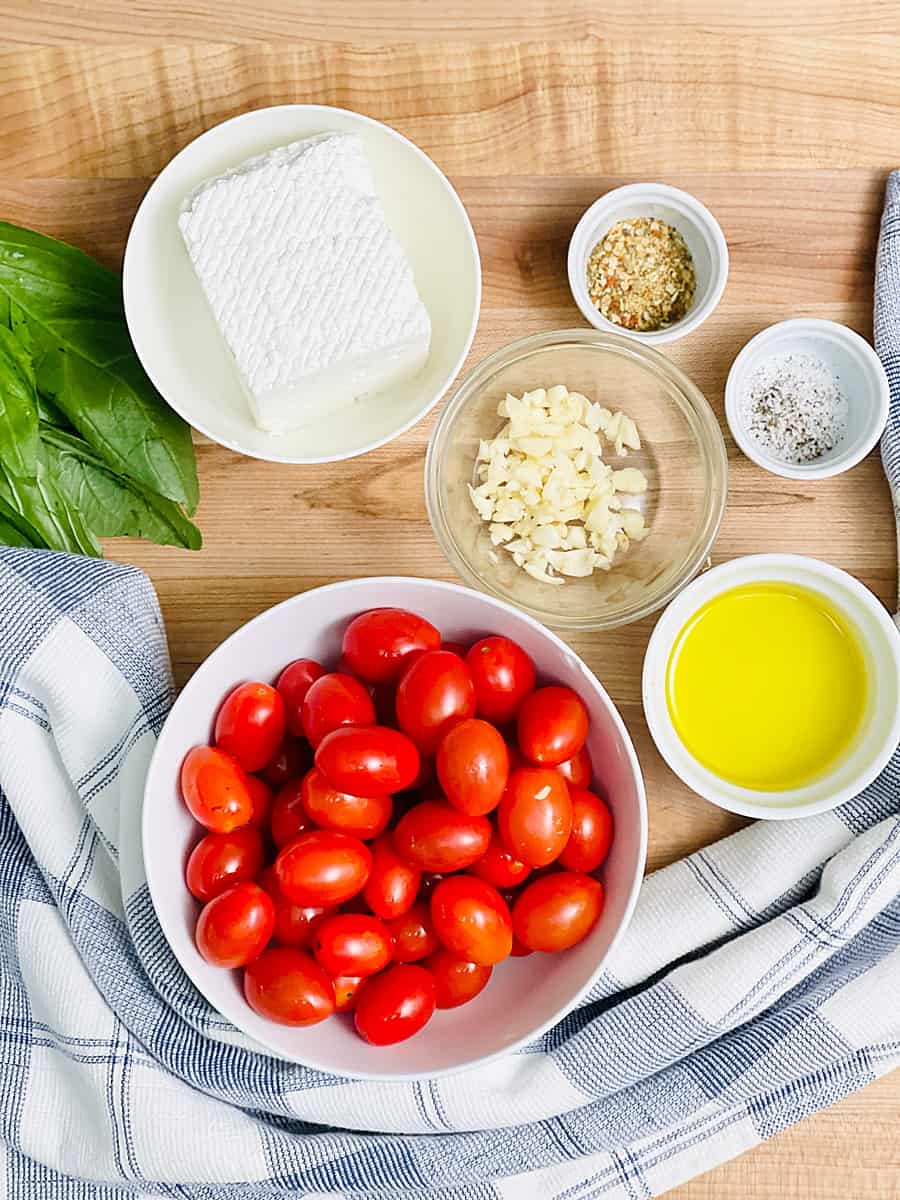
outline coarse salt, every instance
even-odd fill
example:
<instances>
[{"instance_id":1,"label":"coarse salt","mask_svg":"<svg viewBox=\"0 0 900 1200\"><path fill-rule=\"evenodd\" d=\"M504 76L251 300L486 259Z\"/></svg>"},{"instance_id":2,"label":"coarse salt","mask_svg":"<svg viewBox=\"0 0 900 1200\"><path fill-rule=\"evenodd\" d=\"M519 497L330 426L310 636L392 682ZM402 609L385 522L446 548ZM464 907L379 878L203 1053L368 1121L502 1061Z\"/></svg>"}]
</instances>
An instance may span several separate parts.
<instances>
[{"instance_id":1,"label":"coarse salt","mask_svg":"<svg viewBox=\"0 0 900 1200\"><path fill-rule=\"evenodd\" d=\"M786 463L797 465L815 461L835 448L846 435L848 404L837 376L825 361L807 353L780 353L766 359L752 375L742 400L741 415L749 433L760 449Z\"/></svg>"}]
</instances>

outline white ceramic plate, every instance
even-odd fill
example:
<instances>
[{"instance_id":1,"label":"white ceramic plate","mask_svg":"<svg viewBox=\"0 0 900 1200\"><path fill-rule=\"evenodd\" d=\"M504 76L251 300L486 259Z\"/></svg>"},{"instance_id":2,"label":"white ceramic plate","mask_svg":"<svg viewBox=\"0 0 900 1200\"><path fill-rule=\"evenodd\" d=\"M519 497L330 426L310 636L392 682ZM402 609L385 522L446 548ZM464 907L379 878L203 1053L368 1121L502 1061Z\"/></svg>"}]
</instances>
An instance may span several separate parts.
<instances>
[{"instance_id":1,"label":"white ceramic plate","mask_svg":"<svg viewBox=\"0 0 900 1200\"><path fill-rule=\"evenodd\" d=\"M362 454L397 437L425 415L442 396L468 354L480 311L481 271L476 239L464 207L447 179L426 154L399 133L370 118L344 110L319 105L285 105L250 111L204 132L175 156L150 187L134 219L125 253L123 287L128 328L143 367L167 402L199 431L230 449L258 458L290 463L333 461ZM410 257L418 289L432 321L431 353L421 373L387 392L360 400L338 420L323 421L285 435L264 432L254 426L232 358L218 330L191 265L177 222L182 200L196 185L253 155L326 130L352 132L362 139L388 221Z\"/></svg>"},{"instance_id":2,"label":"white ceramic plate","mask_svg":"<svg viewBox=\"0 0 900 1200\"><path fill-rule=\"evenodd\" d=\"M591 986L631 917L644 869L647 833L645 794L639 763L624 724L602 685L565 643L534 620L501 601L456 585L411 578L374 578L344 582L305 592L267 611L236 632L200 666L178 698L160 736L147 778L142 823L143 854L152 900L169 945L192 982L221 1014L271 1053L325 1071L366 1078L415 1078L444 1074L491 1059L536 1038L571 1009ZM306 655L331 664L339 657L342 632L352 615L382 604L415 610L438 625L445 638L468 643L495 631L517 640L535 661L540 677L574 687L586 702L591 720L588 748L595 768L595 782L611 805L617 833L602 874L608 900L599 923L583 942L563 954L536 954L498 964L486 989L473 1001L455 1010L440 1011L416 1037L386 1049L370 1046L357 1036L349 1019L339 1015L306 1030L272 1023L253 1012L242 997L240 972L220 969L206 963L195 948L193 932L199 908L184 884L185 862L200 833L179 795L179 766L190 747L210 740L215 712L233 686L250 678L274 679L289 659Z\"/></svg>"}]
</instances>

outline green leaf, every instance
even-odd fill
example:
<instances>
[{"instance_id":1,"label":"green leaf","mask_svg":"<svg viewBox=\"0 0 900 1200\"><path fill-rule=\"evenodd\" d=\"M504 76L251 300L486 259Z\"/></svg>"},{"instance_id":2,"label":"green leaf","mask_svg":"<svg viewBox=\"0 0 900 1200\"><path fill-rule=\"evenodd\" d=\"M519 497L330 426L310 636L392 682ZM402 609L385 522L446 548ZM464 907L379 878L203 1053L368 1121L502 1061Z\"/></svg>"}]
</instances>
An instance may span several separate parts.
<instances>
[{"instance_id":1,"label":"green leaf","mask_svg":"<svg viewBox=\"0 0 900 1200\"><path fill-rule=\"evenodd\" d=\"M34 373L31 357L9 328L0 325L0 458L12 473L21 478L35 478L39 443L37 402Z\"/></svg>"},{"instance_id":2,"label":"green leaf","mask_svg":"<svg viewBox=\"0 0 900 1200\"><path fill-rule=\"evenodd\" d=\"M62 413L45 397L38 393L37 401L40 423L52 425L71 433L75 431Z\"/></svg>"},{"instance_id":3,"label":"green leaf","mask_svg":"<svg viewBox=\"0 0 900 1200\"><path fill-rule=\"evenodd\" d=\"M4 320L2 324L7 324L28 352L33 356L34 347L26 316L20 306L10 299L7 293L3 293L0 297L0 303L8 311L9 317L8 321Z\"/></svg>"},{"instance_id":4,"label":"green leaf","mask_svg":"<svg viewBox=\"0 0 900 1200\"><path fill-rule=\"evenodd\" d=\"M39 532L6 501L0 497L0 544L11 546L18 546L40 548L47 548L45 541Z\"/></svg>"},{"instance_id":5,"label":"green leaf","mask_svg":"<svg viewBox=\"0 0 900 1200\"><path fill-rule=\"evenodd\" d=\"M41 430L46 462L57 489L80 514L88 527L99 537L128 536L142 537L162 545L173 545L195 550L201 548L201 533L174 502L142 488L131 480L118 475L81 439L47 424Z\"/></svg>"},{"instance_id":6,"label":"green leaf","mask_svg":"<svg viewBox=\"0 0 900 1200\"><path fill-rule=\"evenodd\" d=\"M0 498L34 528L48 548L100 557L102 553L99 545L79 514L56 487L41 450L38 456L36 478L32 480L18 479L0 465Z\"/></svg>"},{"instance_id":7,"label":"green leaf","mask_svg":"<svg viewBox=\"0 0 900 1200\"><path fill-rule=\"evenodd\" d=\"M195 512L199 494L195 459L188 425L161 399L138 362L125 325L119 277L79 250L40 234L0 221L0 293L10 301L10 318L18 332L23 324L33 342L37 383L90 445L117 471Z\"/></svg>"}]
</instances>

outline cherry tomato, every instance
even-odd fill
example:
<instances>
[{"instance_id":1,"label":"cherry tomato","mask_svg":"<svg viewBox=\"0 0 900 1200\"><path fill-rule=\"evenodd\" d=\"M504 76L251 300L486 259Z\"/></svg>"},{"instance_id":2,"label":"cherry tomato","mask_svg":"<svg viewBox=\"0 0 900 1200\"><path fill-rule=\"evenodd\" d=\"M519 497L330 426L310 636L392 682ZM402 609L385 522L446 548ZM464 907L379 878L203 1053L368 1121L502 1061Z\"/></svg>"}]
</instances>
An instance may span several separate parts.
<instances>
[{"instance_id":1,"label":"cherry tomato","mask_svg":"<svg viewBox=\"0 0 900 1200\"><path fill-rule=\"evenodd\" d=\"M408 811L393 831L394 846L399 855L412 865L426 871L439 873L465 869L484 855L490 842L491 826L486 817L463 814L448 804L436 801L424 801Z\"/></svg>"},{"instance_id":2,"label":"cherry tomato","mask_svg":"<svg viewBox=\"0 0 900 1200\"><path fill-rule=\"evenodd\" d=\"M448 1009L457 1007L475 998L486 986L492 974L492 966L469 962L459 958L446 949L441 949L424 961L422 965L428 970L434 979L436 1003L437 1009Z\"/></svg>"},{"instance_id":3,"label":"cherry tomato","mask_svg":"<svg viewBox=\"0 0 900 1200\"><path fill-rule=\"evenodd\" d=\"M567 949L581 941L596 924L603 910L604 896L602 885L590 876L565 870L545 875L527 884L513 906L513 923L516 937L529 949L541 951L558 951Z\"/></svg>"},{"instance_id":4,"label":"cherry tomato","mask_svg":"<svg viewBox=\"0 0 900 1200\"><path fill-rule=\"evenodd\" d=\"M271 897L275 906L275 921L272 940L279 944L299 949L305 949L311 944L314 924L322 917L334 913L337 909L314 906L302 906L294 904L282 894L273 865L265 869L259 877L258 883Z\"/></svg>"},{"instance_id":5,"label":"cherry tomato","mask_svg":"<svg viewBox=\"0 0 900 1200\"><path fill-rule=\"evenodd\" d=\"M261 954L271 937L274 925L274 905L270 896L257 884L250 882L240 882L232 885L209 901L200 912L195 931L197 948L206 960L216 966L234 968L245 965Z\"/></svg>"},{"instance_id":6,"label":"cherry tomato","mask_svg":"<svg viewBox=\"0 0 900 1200\"><path fill-rule=\"evenodd\" d=\"M533 953L531 949L523 944L514 934L511 953L511 957L522 957L527 956Z\"/></svg>"},{"instance_id":7,"label":"cherry tomato","mask_svg":"<svg viewBox=\"0 0 900 1200\"><path fill-rule=\"evenodd\" d=\"M386 922L387 927L393 939L393 956L397 962L415 962L438 950L440 943L434 928L428 903L419 901L407 912Z\"/></svg>"},{"instance_id":8,"label":"cherry tomato","mask_svg":"<svg viewBox=\"0 0 900 1200\"><path fill-rule=\"evenodd\" d=\"M351 1011L355 1008L359 990L366 977L360 976L338 976L332 980L335 1002L335 1012Z\"/></svg>"},{"instance_id":9,"label":"cherry tomato","mask_svg":"<svg viewBox=\"0 0 900 1200\"><path fill-rule=\"evenodd\" d=\"M400 731L383 726L372 725L367 727L351 727L337 729L325 737L316 751L316 765L334 787L355 796L377 797L390 795L410 787L418 773L420 764L419 754L414 743Z\"/></svg>"},{"instance_id":10,"label":"cherry tomato","mask_svg":"<svg viewBox=\"0 0 900 1200\"><path fill-rule=\"evenodd\" d=\"M264 828L269 818L272 800L272 790L264 780L254 775L247 775L245 781L251 797L252 805L252 814L248 824L251 828L258 829Z\"/></svg>"},{"instance_id":11,"label":"cherry tomato","mask_svg":"<svg viewBox=\"0 0 900 1200\"><path fill-rule=\"evenodd\" d=\"M419 899L429 899L435 888L443 879L444 875L437 873L423 873L419 891Z\"/></svg>"},{"instance_id":12,"label":"cherry tomato","mask_svg":"<svg viewBox=\"0 0 900 1200\"><path fill-rule=\"evenodd\" d=\"M515 718L524 699L535 687L536 675L532 660L516 643L502 636L491 636L478 641L467 653L466 659L475 687L477 715L495 724L503 725Z\"/></svg>"},{"instance_id":13,"label":"cherry tomato","mask_svg":"<svg viewBox=\"0 0 900 1200\"><path fill-rule=\"evenodd\" d=\"M598 868L607 857L613 838L613 821L609 808L598 796L584 789L570 786L570 793L573 809L573 819L571 835L559 857L559 864L571 871L588 874Z\"/></svg>"},{"instance_id":14,"label":"cherry tomato","mask_svg":"<svg viewBox=\"0 0 900 1200\"><path fill-rule=\"evenodd\" d=\"M275 921L272 940L281 945L288 946L298 949L306 949L312 944L316 923L336 910L314 906L297 906L282 896L275 900Z\"/></svg>"},{"instance_id":15,"label":"cherry tomato","mask_svg":"<svg viewBox=\"0 0 900 1200\"><path fill-rule=\"evenodd\" d=\"M253 802L246 774L233 758L223 750L205 746L196 746L189 751L182 764L180 776L182 794L186 804L194 819L211 831L227 833L246 825L253 814Z\"/></svg>"},{"instance_id":16,"label":"cherry tomato","mask_svg":"<svg viewBox=\"0 0 900 1200\"><path fill-rule=\"evenodd\" d=\"M465 659L467 652L467 648L463 643L454 641L445 641L440 644L440 649L446 652L453 653L462 659Z\"/></svg>"},{"instance_id":17,"label":"cherry tomato","mask_svg":"<svg viewBox=\"0 0 900 1200\"><path fill-rule=\"evenodd\" d=\"M387 1045L399 1042L414 1035L429 1021L435 1009L435 983L430 973L419 965L397 964L368 979L359 991L355 1014L355 1024L358 1034L373 1045Z\"/></svg>"},{"instance_id":18,"label":"cherry tomato","mask_svg":"<svg viewBox=\"0 0 900 1200\"><path fill-rule=\"evenodd\" d=\"M583 747L571 758L559 764L556 769L566 780L571 785L581 788L589 789L593 776L593 770L591 760L586 747Z\"/></svg>"},{"instance_id":19,"label":"cherry tomato","mask_svg":"<svg viewBox=\"0 0 900 1200\"><path fill-rule=\"evenodd\" d=\"M435 931L443 945L455 955L467 961L490 966L509 956L512 945L513 927L508 907L496 889L482 880L467 875L455 875L442 881L435 889L431 899L431 913Z\"/></svg>"},{"instance_id":20,"label":"cherry tomato","mask_svg":"<svg viewBox=\"0 0 900 1200\"><path fill-rule=\"evenodd\" d=\"M263 780L273 788L277 790L289 782L302 776L312 765L312 757L307 743L289 736L284 741L275 757L261 773Z\"/></svg>"},{"instance_id":21,"label":"cherry tomato","mask_svg":"<svg viewBox=\"0 0 900 1200\"><path fill-rule=\"evenodd\" d=\"M531 867L542 867L552 862L560 855L571 833L572 825L572 804L566 781L553 769L527 766L512 773L498 809L498 828L503 843L514 856Z\"/></svg>"},{"instance_id":22,"label":"cherry tomato","mask_svg":"<svg viewBox=\"0 0 900 1200\"><path fill-rule=\"evenodd\" d=\"M338 673L357 677L349 661L346 656L342 654L338 660L335 670ZM373 695L373 685L365 681L361 680L366 688L370 695Z\"/></svg>"},{"instance_id":23,"label":"cherry tomato","mask_svg":"<svg viewBox=\"0 0 900 1200\"><path fill-rule=\"evenodd\" d=\"M531 872L531 868L510 853L496 832L492 832L490 843L484 855L469 868L470 873L499 889L514 887L525 880Z\"/></svg>"},{"instance_id":24,"label":"cherry tomato","mask_svg":"<svg viewBox=\"0 0 900 1200\"><path fill-rule=\"evenodd\" d=\"M377 724L385 726L396 726L395 690L393 685L372 685L372 693L375 706Z\"/></svg>"},{"instance_id":25,"label":"cherry tomato","mask_svg":"<svg viewBox=\"0 0 900 1200\"><path fill-rule=\"evenodd\" d=\"M315 830L301 835L282 849L275 860L275 869L280 889L288 899L299 905L333 906L349 899L361 891L368 877L372 859L371 853L362 841L342 832L327 830Z\"/></svg>"},{"instance_id":26,"label":"cherry tomato","mask_svg":"<svg viewBox=\"0 0 900 1200\"><path fill-rule=\"evenodd\" d=\"M451 652L432 650L420 655L401 677L396 694L396 711L398 725L417 745L422 753L433 754L445 734L458 722L473 716L475 708L475 694L471 676L465 663Z\"/></svg>"},{"instance_id":27,"label":"cherry tomato","mask_svg":"<svg viewBox=\"0 0 900 1200\"><path fill-rule=\"evenodd\" d=\"M300 1027L314 1025L331 1016L336 1006L332 982L324 971L309 955L290 947L274 947L267 950L244 970L244 992L247 1002L259 1015L281 1024Z\"/></svg>"},{"instance_id":28,"label":"cherry tomato","mask_svg":"<svg viewBox=\"0 0 900 1200\"><path fill-rule=\"evenodd\" d=\"M265 867L258 876L257 881L260 887L267 892L275 902L281 895L273 864Z\"/></svg>"},{"instance_id":29,"label":"cherry tomato","mask_svg":"<svg viewBox=\"0 0 900 1200\"><path fill-rule=\"evenodd\" d=\"M509 757L509 768L510 774L515 770L531 765L524 756L516 745L507 742L507 746Z\"/></svg>"},{"instance_id":30,"label":"cherry tomato","mask_svg":"<svg viewBox=\"0 0 900 1200\"><path fill-rule=\"evenodd\" d=\"M369 976L383 969L392 959L392 937L386 925L376 917L353 913L339 913L317 922L312 944L314 957L331 976L346 975Z\"/></svg>"},{"instance_id":31,"label":"cherry tomato","mask_svg":"<svg viewBox=\"0 0 900 1200\"><path fill-rule=\"evenodd\" d=\"M188 860L186 871L186 880L188 888L195 897L204 903L212 899L234 883L254 880L262 868L264 857L262 836L256 829L242 828L229 833L209 833L194 848Z\"/></svg>"},{"instance_id":32,"label":"cherry tomato","mask_svg":"<svg viewBox=\"0 0 900 1200\"><path fill-rule=\"evenodd\" d=\"M322 676L311 685L303 702L301 717L304 733L315 750L327 734L343 726L370 725L375 723L375 710L371 695L363 684L351 675L336 672Z\"/></svg>"},{"instance_id":33,"label":"cherry tomato","mask_svg":"<svg viewBox=\"0 0 900 1200\"><path fill-rule=\"evenodd\" d=\"M360 797L336 790L315 766L303 779L301 792L304 809L312 822L321 827L341 830L364 840L373 838L385 829L392 814L392 801L390 796L372 797Z\"/></svg>"},{"instance_id":34,"label":"cherry tomato","mask_svg":"<svg viewBox=\"0 0 900 1200\"><path fill-rule=\"evenodd\" d=\"M432 756L420 754L420 767L417 775L410 787L411 790L422 790L435 784L434 791L443 794L440 789L435 783L436 759Z\"/></svg>"},{"instance_id":35,"label":"cherry tomato","mask_svg":"<svg viewBox=\"0 0 900 1200\"><path fill-rule=\"evenodd\" d=\"M372 867L362 895L372 912L383 919L391 919L408 911L415 901L421 881L421 871L401 858L394 847L392 833L386 831L377 837L372 846Z\"/></svg>"},{"instance_id":36,"label":"cherry tomato","mask_svg":"<svg viewBox=\"0 0 900 1200\"><path fill-rule=\"evenodd\" d=\"M541 765L556 766L570 759L581 750L587 737L589 721L587 709L576 693L570 687L548 686L533 692L524 701L519 711L517 725L519 747L528 759Z\"/></svg>"},{"instance_id":37,"label":"cherry tomato","mask_svg":"<svg viewBox=\"0 0 900 1200\"><path fill-rule=\"evenodd\" d=\"M355 674L373 683L393 683L397 681L407 665L410 654L440 648L440 635L437 629L422 617L404 610L392 608L379 608L363 613L350 622L344 633L342 646L343 654Z\"/></svg>"},{"instance_id":38,"label":"cherry tomato","mask_svg":"<svg viewBox=\"0 0 900 1200\"><path fill-rule=\"evenodd\" d=\"M505 788L509 772L509 755L505 741L497 729L486 721L473 718L461 722L449 730L438 747L436 766L438 779L450 803L464 813L475 815L483 815L493 810L499 802Z\"/></svg>"},{"instance_id":39,"label":"cherry tomato","mask_svg":"<svg viewBox=\"0 0 900 1200\"><path fill-rule=\"evenodd\" d=\"M286 666L278 678L276 688L281 695L284 702L288 731L297 738L304 735L302 723L302 704L312 683L325 674L325 668L315 660L307 659L297 659Z\"/></svg>"},{"instance_id":40,"label":"cherry tomato","mask_svg":"<svg viewBox=\"0 0 900 1200\"><path fill-rule=\"evenodd\" d=\"M215 722L214 739L217 746L233 757L246 772L260 771L275 757L285 733L286 719L283 698L274 688L262 682L248 682L237 687L228 695L220 708Z\"/></svg>"},{"instance_id":41,"label":"cherry tomato","mask_svg":"<svg viewBox=\"0 0 900 1200\"><path fill-rule=\"evenodd\" d=\"M286 784L277 794L272 805L270 819L270 829L272 838L277 848L281 848L304 832L310 831L314 826L304 807L302 794L303 779L296 779Z\"/></svg>"}]
</instances>

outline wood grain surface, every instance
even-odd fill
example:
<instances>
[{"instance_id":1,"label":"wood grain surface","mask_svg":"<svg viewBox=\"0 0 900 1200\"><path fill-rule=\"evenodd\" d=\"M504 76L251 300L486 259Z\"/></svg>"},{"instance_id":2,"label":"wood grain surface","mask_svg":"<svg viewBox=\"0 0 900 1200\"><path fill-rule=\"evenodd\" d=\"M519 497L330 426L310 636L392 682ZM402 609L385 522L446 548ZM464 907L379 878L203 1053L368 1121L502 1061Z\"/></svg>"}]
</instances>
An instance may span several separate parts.
<instances>
[{"instance_id":1,"label":"wood grain surface","mask_svg":"<svg viewBox=\"0 0 900 1200\"><path fill-rule=\"evenodd\" d=\"M608 188L640 178L659 178L693 192L717 214L729 243L732 269L723 302L704 327L666 352L692 375L722 418L724 378L736 353L751 335L773 321L800 314L833 318L870 336L874 253L885 175L900 159L900 4L875 0L740 4L698 0L615 5L584 0L519 0L514 7L500 0L369 0L359 5L298 0L159 2L39 0L24 4L0 0L5 45L0 46L0 215L72 241L117 268L132 215L152 176L193 136L230 115L265 104L303 101L338 104L387 121L418 142L449 173L472 217L484 265L483 310L469 365L521 333L584 324L567 290L564 259L569 236L583 209ZM219 643L249 617L298 591L340 578L387 573L454 578L429 532L422 491L423 456L433 416L387 448L337 466L292 467L247 460L199 438L201 554L118 541L107 552L148 570L160 595L179 682ZM807 485L767 476L741 456L729 439L730 501L714 560L767 549L813 553L853 572L893 607L897 591L893 524L888 493L875 455L841 478ZM896 1199L900 1194L899 1073L672 1194L682 1200ZM653 620L620 631L570 640L611 691L636 742L648 783L651 870L735 829L740 822L692 796L663 765L648 736L640 707L640 667Z\"/></svg>"}]
</instances>

